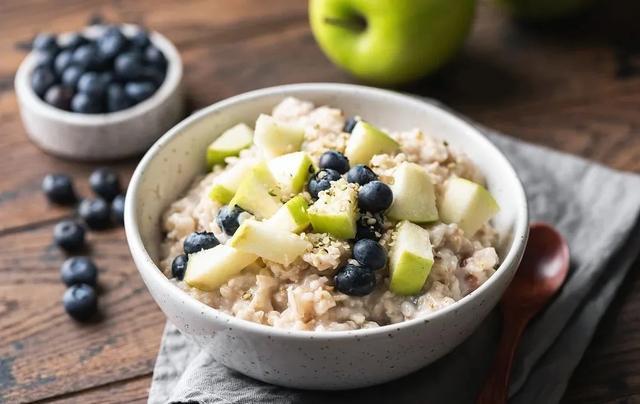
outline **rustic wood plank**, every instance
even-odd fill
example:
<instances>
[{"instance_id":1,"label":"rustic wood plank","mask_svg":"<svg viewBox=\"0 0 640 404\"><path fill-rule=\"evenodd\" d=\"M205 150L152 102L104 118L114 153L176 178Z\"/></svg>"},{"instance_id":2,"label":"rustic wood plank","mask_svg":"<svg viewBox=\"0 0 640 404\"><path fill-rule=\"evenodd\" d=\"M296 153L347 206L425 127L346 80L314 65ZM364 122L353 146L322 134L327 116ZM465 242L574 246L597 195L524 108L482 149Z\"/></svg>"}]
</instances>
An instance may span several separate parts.
<instances>
[{"instance_id":1,"label":"rustic wood plank","mask_svg":"<svg viewBox=\"0 0 640 404\"><path fill-rule=\"evenodd\" d=\"M137 377L89 389L71 393L49 399L39 401L39 403L55 404L59 403L72 404L76 403L81 404L91 403L92 404L119 404L124 403L131 404L147 402L150 376L145 375Z\"/></svg>"}]
</instances>

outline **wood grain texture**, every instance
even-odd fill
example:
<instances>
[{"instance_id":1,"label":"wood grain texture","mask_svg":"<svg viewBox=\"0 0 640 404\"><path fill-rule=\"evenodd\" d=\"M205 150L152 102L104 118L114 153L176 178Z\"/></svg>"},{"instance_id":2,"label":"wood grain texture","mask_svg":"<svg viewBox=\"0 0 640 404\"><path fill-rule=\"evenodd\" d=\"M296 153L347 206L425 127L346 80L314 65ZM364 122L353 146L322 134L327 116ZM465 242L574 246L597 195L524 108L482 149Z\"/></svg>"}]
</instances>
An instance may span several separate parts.
<instances>
[{"instance_id":1,"label":"wood grain texture","mask_svg":"<svg viewBox=\"0 0 640 404\"><path fill-rule=\"evenodd\" d=\"M73 173L82 194L88 195L86 177L94 165L70 163L45 155L28 142L24 134L12 85L13 75L24 55L19 48L41 30L59 32L77 29L96 13L112 21L139 22L162 32L174 42L184 58L186 85L190 107L195 109L247 90L285 83L315 81L355 82L328 62L317 47L307 25L306 2L285 0L136 0L2 0L0 8L0 252L0 402L144 402L165 318L147 293L131 261L121 228L90 234L91 251L100 267L102 321L80 326L66 317L59 302L63 291L57 271L64 257L51 243L52 224L73 212L49 206L39 192L41 179L48 171ZM488 1L480 1L475 29L460 56L437 76L399 89L436 98L479 122L526 140L590 158L619 169L640 172L640 57L638 53L640 9L636 1L609 0L589 15L548 28L516 24ZM640 402L640 280L637 263L618 297L608 312L566 392L566 403ZM114 164L126 180L136 163L132 160Z\"/></svg>"}]
</instances>

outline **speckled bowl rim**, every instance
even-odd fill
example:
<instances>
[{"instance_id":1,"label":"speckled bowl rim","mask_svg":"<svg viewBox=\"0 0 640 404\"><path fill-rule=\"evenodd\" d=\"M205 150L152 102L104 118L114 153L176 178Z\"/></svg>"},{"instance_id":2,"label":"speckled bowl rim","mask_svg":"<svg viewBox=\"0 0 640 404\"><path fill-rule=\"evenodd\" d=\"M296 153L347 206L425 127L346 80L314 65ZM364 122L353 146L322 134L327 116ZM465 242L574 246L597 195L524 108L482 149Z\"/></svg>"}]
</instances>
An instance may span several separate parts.
<instances>
[{"instance_id":1,"label":"speckled bowl rim","mask_svg":"<svg viewBox=\"0 0 640 404\"><path fill-rule=\"evenodd\" d=\"M209 321L219 322L226 327L233 327L244 332L297 339L316 340L329 340L358 337L374 337L427 323L437 318L447 316L468 304L478 304L480 297L501 277L507 275L507 268L518 264L524 252L529 231L529 219L526 195L519 177L508 159L474 126L467 121L441 107L429 104L417 98L386 90L357 85L333 83L304 83L277 86L251 91L225 99L200 110L179 123L160 138L148 151L138 165L130 181L125 204L125 232L132 255L142 258L136 262L138 271L160 284L166 293L178 294L185 310L191 311ZM334 90L338 92L356 92L365 97L369 95L381 96L391 102L419 104L421 108L433 108L468 127L479 142L485 143L495 154L491 158L500 159L510 171L503 174L510 176L518 187L512 191L514 196L513 201L518 204L516 220L513 227L513 241L511 247L495 273L477 289L454 303L426 315L414 319L373 328L337 331L314 331L282 329L238 318L218 310L199 301L178 287L167 278L149 255L140 236L134 205L138 197L139 188L144 172L150 163L156 156L174 137L184 135L190 126L212 114L224 113L224 110L253 99L277 95L285 96L292 91Z\"/></svg>"},{"instance_id":2,"label":"speckled bowl rim","mask_svg":"<svg viewBox=\"0 0 640 404\"><path fill-rule=\"evenodd\" d=\"M48 104L35 93L30 84L30 77L37 64L37 56L35 51L30 52L21 63L16 73L14 84L17 97L38 113L50 119L76 126L93 127L107 126L136 119L159 107L163 102L172 96L179 88L183 74L183 67L182 60L175 46L163 35L155 31L149 31L151 43L161 50L167 60L167 70L164 81L151 97L127 109L110 113L94 114L85 114L62 110ZM107 26L89 26L81 30L83 34L89 37L95 37L105 30ZM117 24L127 33L131 33L140 29L137 25L129 24ZM68 32L58 35L63 40L73 33Z\"/></svg>"}]
</instances>

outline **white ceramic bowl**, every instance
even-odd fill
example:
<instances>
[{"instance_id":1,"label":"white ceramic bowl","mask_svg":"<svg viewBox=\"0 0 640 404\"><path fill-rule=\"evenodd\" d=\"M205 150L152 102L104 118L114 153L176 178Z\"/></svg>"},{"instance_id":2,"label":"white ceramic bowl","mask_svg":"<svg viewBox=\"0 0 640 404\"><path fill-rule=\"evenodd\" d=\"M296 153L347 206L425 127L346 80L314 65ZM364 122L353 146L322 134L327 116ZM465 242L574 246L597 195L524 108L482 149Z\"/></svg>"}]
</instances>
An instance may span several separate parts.
<instances>
[{"instance_id":1,"label":"white ceramic bowl","mask_svg":"<svg viewBox=\"0 0 640 404\"><path fill-rule=\"evenodd\" d=\"M82 114L61 110L49 105L39 98L30 85L30 78L37 61L36 55L32 52L22 62L16 74L14 83L23 123L29 137L36 145L45 151L60 157L79 160L107 160L127 157L140 154L146 150L164 133L184 117L184 99L182 89L183 66L179 53L169 40L157 32L151 32L150 41L163 52L168 62L166 77L160 88L148 99L128 109L106 114ZM104 28L100 26L91 26L82 31L86 36L91 38L99 35ZM132 33L138 28L133 25L122 25L124 33ZM68 34L59 36L63 41Z\"/></svg>"},{"instance_id":2,"label":"white ceramic bowl","mask_svg":"<svg viewBox=\"0 0 640 404\"><path fill-rule=\"evenodd\" d=\"M153 297L171 322L224 365L257 379L273 384L306 389L346 389L378 384L410 373L440 358L469 336L496 304L510 281L522 256L528 233L528 218L525 194L519 180L509 162L477 129L448 112L414 98L383 90L345 84L297 84L269 88L239 95L205 108L174 127L150 149L135 171L128 190L125 213L126 235L135 263ZM188 188L193 178L206 171L205 148L223 130L238 122L252 123L261 112L268 112L287 95L341 108L349 115L360 114L377 125L400 130L418 127L463 149L486 176L489 187L502 209L494 221L502 240L499 252L502 262L496 273L478 289L454 304L425 317L373 329L331 332L289 331L241 320L218 311L194 299L171 283L157 267L163 234L160 226L162 212Z\"/></svg>"}]
</instances>

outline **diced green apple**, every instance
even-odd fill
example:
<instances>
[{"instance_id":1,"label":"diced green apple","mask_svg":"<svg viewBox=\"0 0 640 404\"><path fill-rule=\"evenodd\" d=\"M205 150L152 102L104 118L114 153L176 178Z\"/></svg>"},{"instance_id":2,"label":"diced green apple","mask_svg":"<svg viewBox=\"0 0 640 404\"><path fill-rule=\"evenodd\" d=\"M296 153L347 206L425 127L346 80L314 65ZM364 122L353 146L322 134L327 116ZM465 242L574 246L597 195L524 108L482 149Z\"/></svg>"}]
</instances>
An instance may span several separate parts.
<instances>
[{"instance_id":1,"label":"diced green apple","mask_svg":"<svg viewBox=\"0 0 640 404\"><path fill-rule=\"evenodd\" d=\"M320 192L318 200L309 207L308 212L309 218L315 232L322 233L328 233L340 239L350 239L354 238L356 234L357 206L357 190L343 179L338 181L333 182L331 188L325 191Z\"/></svg>"},{"instance_id":2,"label":"diced green apple","mask_svg":"<svg viewBox=\"0 0 640 404\"><path fill-rule=\"evenodd\" d=\"M427 171L422 167L413 163L404 162L398 166L393 175L395 181L391 187L393 194L393 201L391 206L387 213L388 217L397 220L408 220L415 223L424 223L438 220L438 211L436 205L436 197L433 183Z\"/></svg>"},{"instance_id":3,"label":"diced green apple","mask_svg":"<svg viewBox=\"0 0 640 404\"><path fill-rule=\"evenodd\" d=\"M242 179L235 194L229 203L230 206L238 206L252 214L259 219L269 219L282 205L280 198L280 190L276 181L264 161L255 165Z\"/></svg>"},{"instance_id":4,"label":"diced green apple","mask_svg":"<svg viewBox=\"0 0 640 404\"><path fill-rule=\"evenodd\" d=\"M398 224L393 244L391 248L390 257L390 290L397 295L414 295L420 292L424 285L430 273L434 261L433 254L428 231L416 224L407 221L403 221Z\"/></svg>"},{"instance_id":5,"label":"diced green apple","mask_svg":"<svg viewBox=\"0 0 640 404\"><path fill-rule=\"evenodd\" d=\"M265 222L277 229L280 229L295 233L299 233L304 230L309 226L310 222L307 211L308 207L308 203L301 195L297 195L284 204L272 217Z\"/></svg>"},{"instance_id":6,"label":"diced green apple","mask_svg":"<svg viewBox=\"0 0 640 404\"><path fill-rule=\"evenodd\" d=\"M279 122L269 115L261 114L256 121L254 135L254 142L262 151L265 158L270 159L285 154L300 150L304 137L304 128L293 125Z\"/></svg>"},{"instance_id":7,"label":"diced green apple","mask_svg":"<svg viewBox=\"0 0 640 404\"><path fill-rule=\"evenodd\" d=\"M214 179L212 188L209 195L211 199L222 204L228 204L235 194L243 177L247 174L256 163L254 160L239 160L237 163L223 171Z\"/></svg>"},{"instance_id":8,"label":"diced green apple","mask_svg":"<svg viewBox=\"0 0 640 404\"><path fill-rule=\"evenodd\" d=\"M243 222L228 243L229 246L244 252L257 255L267 260L275 262L287 266L311 247L310 243L299 236L291 232L277 228L269 223L248 219Z\"/></svg>"},{"instance_id":9,"label":"diced green apple","mask_svg":"<svg viewBox=\"0 0 640 404\"><path fill-rule=\"evenodd\" d=\"M360 120L355 126L347 142L345 150L345 154L352 166L358 164L368 164L373 156L377 154L392 153L399 149L399 144L387 134L366 121Z\"/></svg>"},{"instance_id":10,"label":"diced green apple","mask_svg":"<svg viewBox=\"0 0 640 404\"><path fill-rule=\"evenodd\" d=\"M293 195L301 193L306 183L308 175L314 170L312 161L309 155L305 152L293 152L269 160L267 164L277 182L279 183L283 193Z\"/></svg>"},{"instance_id":11,"label":"diced green apple","mask_svg":"<svg viewBox=\"0 0 640 404\"><path fill-rule=\"evenodd\" d=\"M214 290L242 271L246 267L253 263L257 259L256 255L243 252L226 245L220 244L213 248L195 253L190 255L185 273L184 280L188 285L204 291L210 291Z\"/></svg>"},{"instance_id":12,"label":"diced green apple","mask_svg":"<svg viewBox=\"0 0 640 404\"><path fill-rule=\"evenodd\" d=\"M457 223L468 238L474 234L491 218L499 211L499 206L488 190L484 187L478 184L463 178L453 177L446 183L442 198L439 202L439 210L441 220L446 223Z\"/></svg>"},{"instance_id":13,"label":"diced green apple","mask_svg":"<svg viewBox=\"0 0 640 404\"><path fill-rule=\"evenodd\" d=\"M224 163L225 158L232 156L238 156L240 151L251 146L253 139L253 132L251 128L244 123L240 123L230 128L224 132L215 140L210 144L207 150L207 161L210 167L211 166Z\"/></svg>"}]
</instances>

